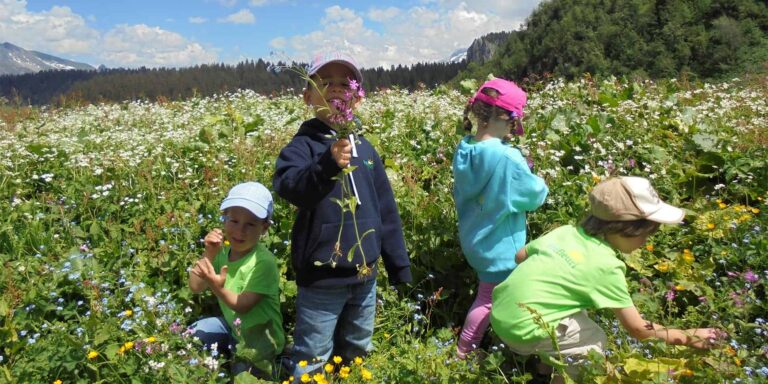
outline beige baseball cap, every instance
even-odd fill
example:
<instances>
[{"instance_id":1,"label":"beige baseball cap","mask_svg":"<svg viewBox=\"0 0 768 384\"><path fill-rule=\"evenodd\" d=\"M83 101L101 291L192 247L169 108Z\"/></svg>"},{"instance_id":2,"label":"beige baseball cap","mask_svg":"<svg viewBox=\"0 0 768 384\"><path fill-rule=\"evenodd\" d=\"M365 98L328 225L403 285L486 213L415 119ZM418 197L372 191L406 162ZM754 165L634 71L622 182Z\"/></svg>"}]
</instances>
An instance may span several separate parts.
<instances>
[{"instance_id":1,"label":"beige baseball cap","mask_svg":"<svg viewBox=\"0 0 768 384\"><path fill-rule=\"evenodd\" d=\"M589 195L592 215L600 219L608 221L628 221L644 219L660 223L671 224L680 223L685 215L683 210L662 201L655 190L647 179L641 177L623 176L608 179L598 184Z\"/></svg>"}]
</instances>

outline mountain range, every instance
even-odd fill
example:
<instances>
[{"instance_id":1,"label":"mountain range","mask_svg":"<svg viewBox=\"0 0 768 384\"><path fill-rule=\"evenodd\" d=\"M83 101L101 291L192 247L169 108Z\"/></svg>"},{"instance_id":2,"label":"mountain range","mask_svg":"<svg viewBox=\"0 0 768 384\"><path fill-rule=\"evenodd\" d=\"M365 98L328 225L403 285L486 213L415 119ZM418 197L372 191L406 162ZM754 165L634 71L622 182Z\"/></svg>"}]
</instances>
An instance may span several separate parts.
<instances>
[{"instance_id":1,"label":"mountain range","mask_svg":"<svg viewBox=\"0 0 768 384\"><path fill-rule=\"evenodd\" d=\"M93 70L97 69L90 65L60 58L47 54L39 52L26 50L10 43L6 42L0 45L0 75L16 75L30 73L34 73L47 70L71 70L75 69L84 70Z\"/></svg>"}]
</instances>

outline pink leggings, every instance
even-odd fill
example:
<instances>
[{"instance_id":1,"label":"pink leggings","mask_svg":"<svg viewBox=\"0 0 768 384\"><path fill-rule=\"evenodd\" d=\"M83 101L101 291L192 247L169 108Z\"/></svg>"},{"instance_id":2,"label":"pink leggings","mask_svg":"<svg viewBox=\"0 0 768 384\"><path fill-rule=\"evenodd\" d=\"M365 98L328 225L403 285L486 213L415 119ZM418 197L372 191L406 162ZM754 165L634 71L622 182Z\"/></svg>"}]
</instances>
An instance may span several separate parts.
<instances>
[{"instance_id":1,"label":"pink leggings","mask_svg":"<svg viewBox=\"0 0 768 384\"><path fill-rule=\"evenodd\" d=\"M463 355L472 351L478 347L489 324L489 317L491 309L492 292L497 283L479 282L477 295L467 315L458 343L458 350L459 354Z\"/></svg>"}]
</instances>

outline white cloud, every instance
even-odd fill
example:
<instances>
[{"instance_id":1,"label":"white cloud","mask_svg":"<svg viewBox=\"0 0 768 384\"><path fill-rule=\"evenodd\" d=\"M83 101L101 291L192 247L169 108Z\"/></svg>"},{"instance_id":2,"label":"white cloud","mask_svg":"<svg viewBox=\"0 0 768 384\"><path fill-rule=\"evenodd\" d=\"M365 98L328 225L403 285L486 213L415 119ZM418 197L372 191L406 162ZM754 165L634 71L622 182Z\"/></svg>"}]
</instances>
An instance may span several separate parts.
<instances>
[{"instance_id":1,"label":"white cloud","mask_svg":"<svg viewBox=\"0 0 768 384\"><path fill-rule=\"evenodd\" d=\"M201 17L189 17L188 20L189 23L196 24L202 24L207 22L208 20L207 18Z\"/></svg>"},{"instance_id":2,"label":"white cloud","mask_svg":"<svg viewBox=\"0 0 768 384\"><path fill-rule=\"evenodd\" d=\"M236 5L238 0L218 0L217 2L222 5L226 7L233 7Z\"/></svg>"},{"instance_id":3,"label":"white cloud","mask_svg":"<svg viewBox=\"0 0 768 384\"><path fill-rule=\"evenodd\" d=\"M130 67L143 66L187 66L200 63L209 63L217 60L216 55L195 42L191 42L179 34L155 27L140 24L138 25L120 25L111 30L104 36L101 57L115 65Z\"/></svg>"},{"instance_id":4,"label":"white cloud","mask_svg":"<svg viewBox=\"0 0 768 384\"><path fill-rule=\"evenodd\" d=\"M218 21L223 23L242 24L255 24L255 17L251 11L247 9L243 9L235 13L231 14L224 18L220 18Z\"/></svg>"},{"instance_id":5,"label":"white cloud","mask_svg":"<svg viewBox=\"0 0 768 384\"><path fill-rule=\"evenodd\" d=\"M250 6L257 7L263 6L267 4L269 2L266 0L250 0L249 3Z\"/></svg>"},{"instance_id":6,"label":"white cloud","mask_svg":"<svg viewBox=\"0 0 768 384\"><path fill-rule=\"evenodd\" d=\"M0 41L7 41L26 49L35 50L48 53L52 52L62 54L80 54L89 52L96 46L99 38L99 32L87 26L86 21L83 17L72 12L70 8L54 6L48 11L35 13L26 11L26 1L5 0L0 2Z\"/></svg>"},{"instance_id":7,"label":"white cloud","mask_svg":"<svg viewBox=\"0 0 768 384\"><path fill-rule=\"evenodd\" d=\"M373 8L369 10L368 14L368 18L373 21L380 22L385 22L390 20L398 16L402 11L398 8L394 7L390 7L385 9Z\"/></svg>"},{"instance_id":8,"label":"white cloud","mask_svg":"<svg viewBox=\"0 0 768 384\"><path fill-rule=\"evenodd\" d=\"M285 36L271 40L270 46L277 49L283 49L295 54L297 60L306 60L319 50L338 49L350 52L363 67L373 67L445 60L456 49L469 47L475 39L491 32L508 31L518 28L539 0L525 0L525 6L505 0L476 0L470 3L451 0L431 0L409 9L388 8L384 9L371 9L364 14L349 8L334 6L326 8L319 29L303 35ZM366 25L366 20L381 23L379 29L373 29L373 25Z\"/></svg>"},{"instance_id":9,"label":"white cloud","mask_svg":"<svg viewBox=\"0 0 768 384\"><path fill-rule=\"evenodd\" d=\"M27 10L27 1L9 0L0 0L0 41L7 41L26 49L39 51L69 59L86 62L93 65L104 64L111 67L164 66L178 67L219 61L215 49L203 46L174 32L141 24L137 25L118 25L104 34L88 26L84 17L73 12L70 8L54 6L49 11L33 12Z\"/></svg>"}]
</instances>

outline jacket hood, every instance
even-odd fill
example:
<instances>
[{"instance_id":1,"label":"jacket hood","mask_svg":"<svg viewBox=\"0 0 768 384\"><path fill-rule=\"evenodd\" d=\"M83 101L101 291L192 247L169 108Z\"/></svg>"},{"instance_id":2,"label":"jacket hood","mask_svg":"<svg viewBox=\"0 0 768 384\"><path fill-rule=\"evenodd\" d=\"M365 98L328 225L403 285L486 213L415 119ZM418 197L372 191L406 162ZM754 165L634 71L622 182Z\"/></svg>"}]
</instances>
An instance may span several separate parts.
<instances>
[{"instance_id":1,"label":"jacket hood","mask_svg":"<svg viewBox=\"0 0 768 384\"><path fill-rule=\"evenodd\" d=\"M500 139L488 139L481 142L469 143L474 138L471 136L465 136L458 145L453 161L454 175L454 189L462 196L469 199L480 194L483 190L495 172L498 164L501 160L503 156L503 151L493 149L499 146L504 146Z\"/></svg>"},{"instance_id":2,"label":"jacket hood","mask_svg":"<svg viewBox=\"0 0 768 384\"><path fill-rule=\"evenodd\" d=\"M320 141L335 140L334 132L331 128L321 120L317 118L313 118L303 122L295 136L307 136L316 140Z\"/></svg>"}]
</instances>

